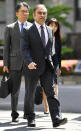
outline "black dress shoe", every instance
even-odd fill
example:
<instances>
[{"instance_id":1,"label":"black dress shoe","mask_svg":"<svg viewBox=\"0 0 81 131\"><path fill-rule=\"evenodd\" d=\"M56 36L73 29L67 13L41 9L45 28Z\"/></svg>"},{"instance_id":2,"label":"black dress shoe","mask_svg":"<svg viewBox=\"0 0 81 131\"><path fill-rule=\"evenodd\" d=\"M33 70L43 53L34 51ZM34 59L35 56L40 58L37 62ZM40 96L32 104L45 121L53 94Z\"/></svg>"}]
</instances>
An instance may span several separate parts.
<instances>
[{"instance_id":1,"label":"black dress shoe","mask_svg":"<svg viewBox=\"0 0 81 131\"><path fill-rule=\"evenodd\" d=\"M58 118L54 121L53 126L53 127L57 127L61 125L63 125L67 123L67 118L62 118L64 119Z\"/></svg>"},{"instance_id":2,"label":"black dress shoe","mask_svg":"<svg viewBox=\"0 0 81 131\"><path fill-rule=\"evenodd\" d=\"M12 122L18 122L19 120L18 116L20 115L15 111L12 111L11 115L12 117Z\"/></svg>"},{"instance_id":3,"label":"black dress shoe","mask_svg":"<svg viewBox=\"0 0 81 131\"><path fill-rule=\"evenodd\" d=\"M18 116L17 118L12 117L12 122L18 122L19 120Z\"/></svg>"},{"instance_id":4,"label":"black dress shoe","mask_svg":"<svg viewBox=\"0 0 81 131\"><path fill-rule=\"evenodd\" d=\"M28 120L28 127L35 127L36 126L35 121L36 120Z\"/></svg>"}]
</instances>

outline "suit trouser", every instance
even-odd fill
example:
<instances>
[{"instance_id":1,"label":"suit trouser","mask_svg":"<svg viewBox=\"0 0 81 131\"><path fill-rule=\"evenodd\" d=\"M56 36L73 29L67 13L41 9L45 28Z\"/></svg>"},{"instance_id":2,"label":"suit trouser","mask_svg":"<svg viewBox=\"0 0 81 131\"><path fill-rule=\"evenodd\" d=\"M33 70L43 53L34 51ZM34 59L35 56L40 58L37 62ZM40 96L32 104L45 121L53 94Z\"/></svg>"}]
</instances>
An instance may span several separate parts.
<instances>
[{"instance_id":1,"label":"suit trouser","mask_svg":"<svg viewBox=\"0 0 81 131\"><path fill-rule=\"evenodd\" d=\"M27 89L26 93L27 91L26 98L27 105L26 112L27 118L28 120L33 119L35 119L34 106L34 102L35 92L38 80L40 79L41 85L43 87L46 94L49 107L49 109L52 121L54 122L55 119L58 114L59 116L59 108L60 104L58 100L56 99L54 95L53 80L53 74L47 66L46 69L44 73L38 77L37 76L33 77L32 76L30 77L31 76L27 77L28 84L27 82Z\"/></svg>"},{"instance_id":2,"label":"suit trouser","mask_svg":"<svg viewBox=\"0 0 81 131\"><path fill-rule=\"evenodd\" d=\"M16 71L17 70L12 70L10 73L11 78L12 82L12 87L11 100L11 104L12 114L11 114L13 118L15 115L18 115L17 111L18 101L20 89L21 79L22 75L22 71L24 75L24 79L26 77L27 79L27 73L24 67L20 70ZM24 100L24 107L26 103L25 102ZM25 83L27 86L26 82L27 82L25 79Z\"/></svg>"}]
</instances>

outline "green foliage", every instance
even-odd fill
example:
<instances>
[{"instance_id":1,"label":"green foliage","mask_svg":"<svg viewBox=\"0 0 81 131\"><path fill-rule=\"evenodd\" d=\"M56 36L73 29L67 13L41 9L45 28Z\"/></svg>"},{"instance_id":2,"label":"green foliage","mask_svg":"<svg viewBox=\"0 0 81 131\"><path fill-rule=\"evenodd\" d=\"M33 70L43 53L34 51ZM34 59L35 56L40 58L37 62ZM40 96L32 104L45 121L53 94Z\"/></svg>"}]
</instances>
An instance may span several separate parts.
<instances>
[{"instance_id":1,"label":"green foliage","mask_svg":"<svg viewBox=\"0 0 81 131\"><path fill-rule=\"evenodd\" d=\"M62 48L62 55L64 55L66 53L71 53L73 50L74 49L64 46Z\"/></svg>"},{"instance_id":2,"label":"green foliage","mask_svg":"<svg viewBox=\"0 0 81 131\"><path fill-rule=\"evenodd\" d=\"M4 46L5 42L4 40L1 40L0 43L1 46Z\"/></svg>"},{"instance_id":3,"label":"green foliage","mask_svg":"<svg viewBox=\"0 0 81 131\"><path fill-rule=\"evenodd\" d=\"M29 16L28 21L33 22L34 21L33 18L33 8L31 8L29 12Z\"/></svg>"},{"instance_id":4,"label":"green foliage","mask_svg":"<svg viewBox=\"0 0 81 131\"><path fill-rule=\"evenodd\" d=\"M53 17L57 18L61 23L62 24L67 27L71 29L72 29L72 23L71 25L68 21L67 23L67 15L69 15L70 11L71 9L72 11L72 7L61 5L57 6L56 6L49 8L51 7L47 7L48 13L47 20ZM29 19L28 19L31 23L33 20L33 14L32 16L33 12L33 10L31 7L30 12Z\"/></svg>"},{"instance_id":5,"label":"green foliage","mask_svg":"<svg viewBox=\"0 0 81 131\"><path fill-rule=\"evenodd\" d=\"M3 67L0 67L0 75L3 75Z\"/></svg>"},{"instance_id":6,"label":"green foliage","mask_svg":"<svg viewBox=\"0 0 81 131\"><path fill-rule=\"evenodd\" d=\"M61 75L69 75L71 73L64 67L62 67L61 70Z\"/></svg>"},{"instance_id":7,"label":"green foliage","mask_svg":"<svg viewBox=\"0 0 81 131\"><path fill-rule=\"evenodd\" d=\"M21 2L26 1L24 2L31 1L29 0L17 0L18 3L18 1ZM36 1L37 0L30 0L32 1Z\"/></svg>"},{"instance_id":8,"label":"green foliage","mask_svg":"<svg viewBox=\"0 0 81 131\"><path fill-rule=\"evenodd\" d=\"M66 37L62 37L62 45L66 45L67 39Z\"/></svg>"},{"instance_id":9,"label":"green foliage","mask_svg":"<svg viewBox=\"0 0 81 131\"><path fill-rule=\"evenodd\" d=\"M43 3L45 1L43 0L39 0L39 3ZM16 0L21 2L22 1L23 3L23 0L18 0ZM26 1L30 1L28 0L24 0L24 1L28 2ZM35 0L31 0L32 1L37 1Z\"/></svg>"},{"instance_id":10,"label":"green foliage","mask_svg":"<svg viewBox=\"0 0 81 131\"><path fill-rule=\"evenodd\" d=\"M73 8L69 6L61 5L57 5L59 6L48 7L47 5L48 15L47 20L53 17L57 18L61 23L62 24L67 27L67 28L72 29L72 24L67 21L67 14L68 16L70 12ZM33 10L31 7L30 12L29 19L27 19L31 22L33 22L33 14L32 16L33 12ZM24 0L16 0L18 1L22 1ZM24 1L29 1L30 0L26 0ZM40 0L39 1L40 3Z\"/></svg>"},{"instance_id":11,"label":"green foliage","mask_svg":"<svg viewBox=\"0 0 81 131\"><path fill-rule=\"evenodd\" d=\"M70 10L72 10L72 7L61 5L57 5L59 6L54 6L50 8L51 7L47 7L48 11L48 16L49 14L52 18L53 14L56 18L60 19L59 18L62 20L64 19L60 16L63 14L67 14L68 15Z\"/></svg>"},{"instance_id":12,"label":"green foliage","mask_svg":"<svg viewBox=\"0 0 81 131\"><path fill-rule=\"evenodd\" d=\"M61 5L57 6L55 6L51 8L47 7L48 11L48 19L52 18L53 17L57 18L63 25L71 29L72 29L72 23L71 25L68 21L67 23L67 15L69 15L70 11L70 10L74 9L72 7Z\"/></svg>"},{"instance_id":13,"label":"green foliage","mask_svg":"<svg viewBox=\"0 0 81 131\"><path fill-rule=\"evenodd\" d=\"M73 72L75 68L75 65L72 65L72 67L61 67L61 75L71 75Z\"/></svg>"},{"instance_id":14,"label":"green foliage","mask_svg":"<svg viewBox=\"0 0 81 131\"><path fill-rule=\"evenodd\" d=\"M70 47L63 46L62 49L62 59L69 59L70 57L70 60L73 56L73 48L68 48Z\"/></svg>"}]
</instances>

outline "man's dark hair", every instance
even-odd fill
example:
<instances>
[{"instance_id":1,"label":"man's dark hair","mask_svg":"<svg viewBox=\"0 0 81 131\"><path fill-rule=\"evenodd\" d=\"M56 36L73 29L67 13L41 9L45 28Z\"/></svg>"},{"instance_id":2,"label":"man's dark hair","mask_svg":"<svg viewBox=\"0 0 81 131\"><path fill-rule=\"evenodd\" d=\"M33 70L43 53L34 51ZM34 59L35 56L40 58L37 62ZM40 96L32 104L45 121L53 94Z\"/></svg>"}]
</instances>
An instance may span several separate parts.
<instances>
[{"instance_id":1,"label":"man's dark hair","mask_svg":"<svg viewBox=\"0 0 81 131\"><path fill-rule=\"evenodd\" d=\"M43 4L39 4L35 6L34 9L34 14L35 12L39 7L44 7L45 8L47 7ZM47 10L47 9L46 8L46 10Z\"/></svg>"},{"instance_id":2,"label":"man's dark hair","mask_svg":"<svg viewBox=\"0 0 81 131\"><path fill-rule=\"evenodd\" d=\"M17 4L16 8L16 12L18 12L22 5L23 6L24 6L28 8L29 9L30 8L28 4L25 2L21 2Z\"/></svg>"}]
</instances>

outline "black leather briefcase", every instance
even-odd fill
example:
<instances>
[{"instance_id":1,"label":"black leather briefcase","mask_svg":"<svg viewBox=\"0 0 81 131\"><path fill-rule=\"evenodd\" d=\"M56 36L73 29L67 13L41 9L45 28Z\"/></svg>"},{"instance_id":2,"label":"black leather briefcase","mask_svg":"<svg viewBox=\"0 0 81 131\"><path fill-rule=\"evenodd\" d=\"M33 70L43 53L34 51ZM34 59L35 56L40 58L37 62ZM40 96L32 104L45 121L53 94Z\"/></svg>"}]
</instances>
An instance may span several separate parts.
<instances>
[{"instance_id":1,"label":"black leather briefcase","mask_svg":"<svg viewBox=\"0 0 81 131\"><path fill-rule=\"evenodd\" d=\"M3 75L3 77L1 81L0 92L0 98L5 98L10 94L11 90L10 91L11 84L11 80L9 74L6 72L4 72Z\"/></svg>"}]
</instances>

